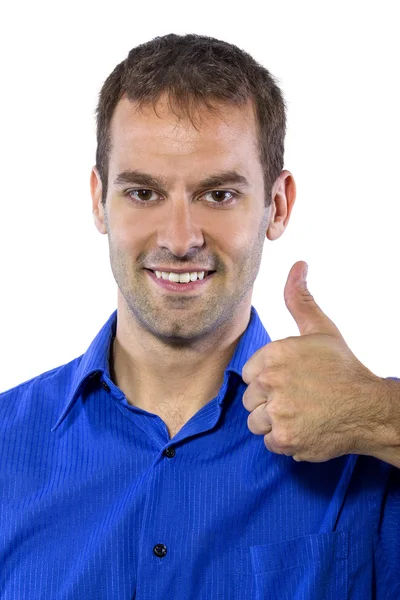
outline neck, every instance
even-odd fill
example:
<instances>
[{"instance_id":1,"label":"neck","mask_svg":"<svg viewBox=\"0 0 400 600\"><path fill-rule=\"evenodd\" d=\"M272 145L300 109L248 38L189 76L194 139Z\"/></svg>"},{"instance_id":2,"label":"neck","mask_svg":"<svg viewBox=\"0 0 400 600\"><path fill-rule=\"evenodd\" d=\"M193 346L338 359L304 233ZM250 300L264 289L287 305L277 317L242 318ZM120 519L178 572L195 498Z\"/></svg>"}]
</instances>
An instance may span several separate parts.
<instances>
[{"instance_id":1,"label":"neck","mask_svg":"<svg viewBox=\"0 0 400 600\"><path fill-rule=\"evenodd\" d=\"M224 373L233 355L240 337L244 332L250 319L250 308L240 314L200 340L184 346L171 345L166 341L155 336L132 319L132 315L123 310L118 312L117 329L110 357L110 372L112 380L124 393L128 403L152 413L159 414L163 411L177 411L186 420L216 396L223 382Z\"/></svg>"}]
</instances>

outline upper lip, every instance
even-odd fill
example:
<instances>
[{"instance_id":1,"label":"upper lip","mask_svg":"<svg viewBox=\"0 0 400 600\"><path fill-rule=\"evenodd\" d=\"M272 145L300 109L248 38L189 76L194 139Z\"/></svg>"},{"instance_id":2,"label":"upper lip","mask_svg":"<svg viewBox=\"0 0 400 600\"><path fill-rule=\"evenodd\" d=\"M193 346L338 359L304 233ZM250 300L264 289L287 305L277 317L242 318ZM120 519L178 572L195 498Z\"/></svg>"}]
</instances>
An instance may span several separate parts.
<instances>
[{"instance_id":1,"label":"upper lip","mask_svg":"<svg viewBox=\"0 0 400 600\"><path fill-rule=\"evenodd\" d=\"M183 273L200 272L202 271L209 272L212 270L203 267L191 266L184 269L180 269L165 267L160 267L156 266L158 267L147 267L147 269L154 271L172 272L177 273Z\"/></svg>"}]
</instances>

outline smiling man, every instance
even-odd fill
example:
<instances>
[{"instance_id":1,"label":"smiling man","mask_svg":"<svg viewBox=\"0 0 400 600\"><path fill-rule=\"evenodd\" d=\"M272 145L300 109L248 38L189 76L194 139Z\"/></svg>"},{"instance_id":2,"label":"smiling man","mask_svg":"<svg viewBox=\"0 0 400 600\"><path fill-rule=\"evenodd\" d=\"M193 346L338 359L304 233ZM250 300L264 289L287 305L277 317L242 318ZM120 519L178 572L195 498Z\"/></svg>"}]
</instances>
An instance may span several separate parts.
<instances>
[{"instance_id":1,"label":"smiling man","mask_svg":"<svg viewBox=\"0 0 400 600\"><path fill-rule=\"evenodd\" d=\"M356 359L333 322L318 308L302 276L304 261L292 266L284 292L285 301L299 328L300 336L272 342L251 301L266 238L276 240L285 232L295 201L295 182L290 172L284 169L285 106L281 91L268 71L236 46L206 36L170 34L134 48L104 82L97 107L97 155L91 174L92 211L97 229L108 237L111 267L118 287L118 306L82 356L5 392L0 396L0 597L10 599L172 599L369 600L400 599L400 451L399 383L392 378L380 379Z\"/></svg>"}]
</instances>

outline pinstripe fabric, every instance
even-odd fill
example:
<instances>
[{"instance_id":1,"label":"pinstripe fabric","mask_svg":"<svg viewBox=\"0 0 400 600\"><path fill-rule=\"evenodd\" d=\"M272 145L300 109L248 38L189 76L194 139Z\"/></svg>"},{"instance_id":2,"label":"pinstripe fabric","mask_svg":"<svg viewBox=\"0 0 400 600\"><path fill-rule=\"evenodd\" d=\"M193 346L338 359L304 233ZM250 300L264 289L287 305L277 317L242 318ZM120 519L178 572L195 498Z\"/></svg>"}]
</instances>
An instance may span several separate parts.
<instances>
[{"instance_id":1,"label":"pinstripe fabric","mask_svg":"<svg viewBox=\"0 0 400 600\"><path fill-rule=\"evenodd\" d=\"M84 355L0 394L0 599L5 600L77 599L196 600L310 600L400 600L400 470L370 457L345 456L325 463L297 463L289 457L269 453L262 438L249 432L242 396L246 386L240 377L243 365L257 349L271 341L253 306L251 319L228 366L219 394L190 419L171 441L164 422L155 415L129 405L120 389L111 381L108 361L111 338L115 335L117 311L112 314Z\"/></svg>"}]
</instances>

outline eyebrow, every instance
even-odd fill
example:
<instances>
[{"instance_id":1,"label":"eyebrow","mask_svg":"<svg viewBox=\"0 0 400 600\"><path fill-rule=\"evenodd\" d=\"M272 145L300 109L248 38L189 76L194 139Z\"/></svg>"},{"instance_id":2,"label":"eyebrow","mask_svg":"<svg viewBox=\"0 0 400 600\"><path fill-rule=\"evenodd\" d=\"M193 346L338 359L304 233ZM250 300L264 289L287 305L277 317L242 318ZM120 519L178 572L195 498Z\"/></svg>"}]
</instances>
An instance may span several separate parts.
<instances>
[{"instance_id":1,"label":"eyebrow","mask_svg":"<svg viewBox=\"0 0 400 600\"><path fill-rule=\"evenodd\" d=\"M114 185L118 186L128 184L132 185L133 184L152 187L156 187L160 189L166 188L167 184L165 179L161 177L156 177L148 173L138 170L125 170L117 175L114 181ZM199 182L195 187L206 188L218 187L229 184L234 184L243 187L250 187L250 184L244 176L233 170L226 170L211 175Z\"/></svg>"}]
</instances>

